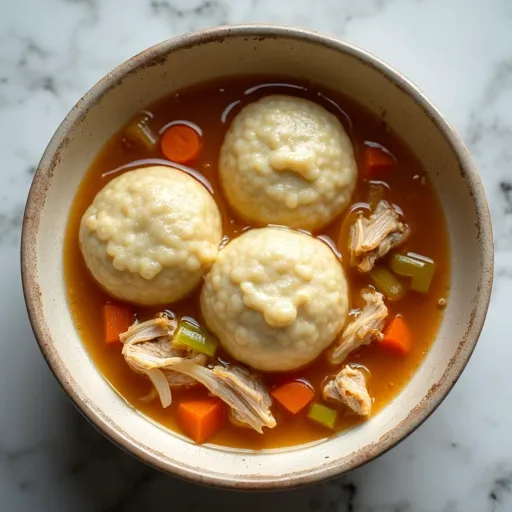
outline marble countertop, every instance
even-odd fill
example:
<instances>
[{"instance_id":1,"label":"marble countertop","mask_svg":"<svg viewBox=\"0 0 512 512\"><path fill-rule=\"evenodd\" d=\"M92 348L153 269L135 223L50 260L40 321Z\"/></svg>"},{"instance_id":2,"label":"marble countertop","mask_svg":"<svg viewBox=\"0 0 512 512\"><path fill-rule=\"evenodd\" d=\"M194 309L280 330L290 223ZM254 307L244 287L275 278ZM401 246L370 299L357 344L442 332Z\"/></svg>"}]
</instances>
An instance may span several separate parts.
<instances>
[{"instance_id":1,"label":"marble countertop","mask_svg":"<svg viewBox=\"0 0 512 512\"><path fill-rule=\"evenodd\" d=\"M512 357L512 130L512 1L506 0L19 0L1 4L0 30L0 321L4 328L0 343L0 510L5 511L114 511L157 510L202 511L215 502L215 510L322 512L503 512L512 510L512 386L509 381ZM156 473L110 444L77 413L50 373L36 345L24 308L19 270L20 227L25 200L36 165L51 135L75 101L106 72L137 52L164 39L207 26L242 22L268 22L304 26L347 39L384 59L415 81L454 124L468 145L478 165L490 203L496 242L496 277L489 315L479 344L463 376L436 413L414 434L382 458L340 479L289 493L247 495L197 487Z\"/></svg>"}]
</instances>

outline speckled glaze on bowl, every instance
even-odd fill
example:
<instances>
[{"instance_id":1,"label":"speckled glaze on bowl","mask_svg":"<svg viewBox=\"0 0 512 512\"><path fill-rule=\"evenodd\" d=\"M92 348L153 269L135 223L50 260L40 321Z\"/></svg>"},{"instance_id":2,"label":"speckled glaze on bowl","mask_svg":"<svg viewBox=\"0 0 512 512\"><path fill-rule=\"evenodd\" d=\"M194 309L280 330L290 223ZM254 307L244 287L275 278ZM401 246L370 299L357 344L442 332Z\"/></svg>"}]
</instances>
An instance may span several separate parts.
<instances>
[{"instance_id":1,"label":"speckled glaze on bowl","mask_svg":"<svg viewBox=\"0 0 512 512\"><path fill-rule=\"evenodd\" d=\"M490 218L482 185L466 148L443 117L414 85L381 61L355 47L323 35L299 29L261 25L216 28L166 41L145 51L119 66L94 86L69 113L47 147L34 178L25 213L22 241L22 275L26 302L34 332L50 368L80 411L113 442L157 469L201 483L241 489L280 489L302 485L339 475L377 457L403 439L434 411L460 376L474 348L483 325L491 293L493 270L493 243ZM290 449L265 452L239 451L204 445L199 447L151 422L129 406L102 377L88 355L70 316L63 274L63 241L69 208L82 177L104 142L140 108L179 88L208 79L242 73L275 73L300 78L312 77L315 82L344 93L383 118L421 160L442 202L450 234L452 273L450 299L437 340L410 383L390 405L366 423L321 443Z\"/></svg>"}]
</instances>

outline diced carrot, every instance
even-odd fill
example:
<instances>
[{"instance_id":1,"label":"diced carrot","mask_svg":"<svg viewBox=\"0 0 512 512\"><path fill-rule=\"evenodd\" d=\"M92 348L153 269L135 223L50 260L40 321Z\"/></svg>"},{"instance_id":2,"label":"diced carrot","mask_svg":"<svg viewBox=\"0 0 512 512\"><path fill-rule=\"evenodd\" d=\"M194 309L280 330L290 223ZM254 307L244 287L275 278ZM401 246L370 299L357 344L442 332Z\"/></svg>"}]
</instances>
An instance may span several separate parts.
<instances>
[{"instance_id":1,"label":"diced carrot","mask_svg":"<svg viewBox=\"0 0 512 512\"><path fill-rule=\"evenodd\" d=\"M292 381L274 388L271 392L272 396L286 409L293 414L296 414L307 406L314 397L314 392L306 383L299 381Z\"/></svg>"},{"instance_id":2,"label":"diced carrot","mask_svg":"<svg viewBox=\"0 0 512 512\"><path fill-rule=\"evenodd\" d=\"M376 177L383 171L392 169L395 165L395 161L391 154L388 153L382 149L377 147L365 147L363 154L363 171L364 177L369 178Z\"/></svg>"},{"instance_id":3,"label":"diced carrot","mask_svg":"<svg viewBox=\"0 0 512 512\"><path fill-rule=\"evenodd\" d=\"M380 346L401 355L405 355L410 352L412 340L412 336L409 328L402 316L397 315L384 330L384 337L380 342Z\"/></svg>"},{"instance_id":4,"label":"diced carrot","mask_svg":"<svg viewBox=\"0 0 512 512\"><path fill-rule=\"evenodd\" d=\"M161 141L161 149L166 158L177 163L184 164L190 163L198 156L200 148L200 139L198 133L192 128L184 124L177 124L169 127L162 136Z\"/></svg>"},{"instance_id":5,"label":"diced carrot","mask_svg":"<svg viewBox=\"0 0 512 512\"><path fill-rule=\"evenodd\" d=\"M128 330L128 329L132 323L132 317L130 309L126 305L105 304L104 309L104 322L105 342L108 344L119 342L119 335Z\"/></svg>"},{"instance_id":6,"label":"diced carrot","mask_svg":"<svg viewBox=\"0 0 512 512\"><path fill-rule=\"evenodd\" d=\"M179 423L184 432L198 444L202 444L222 427L227 417L225 404L217 398L210 399L189 401L180 403L178 407L178 417Z\"/></svg>"}]
</instances>

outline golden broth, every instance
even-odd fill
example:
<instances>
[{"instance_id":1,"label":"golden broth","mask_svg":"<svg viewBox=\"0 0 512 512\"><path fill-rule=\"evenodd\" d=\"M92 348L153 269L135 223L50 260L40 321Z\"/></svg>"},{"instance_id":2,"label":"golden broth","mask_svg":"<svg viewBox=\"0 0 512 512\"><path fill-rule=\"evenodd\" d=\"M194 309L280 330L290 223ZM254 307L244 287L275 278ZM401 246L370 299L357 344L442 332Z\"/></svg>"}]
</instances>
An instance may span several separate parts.
<instances>
[{"instance_id":1,"label":"golden broth","mask_svg":"<svg viewBox=\"0 0 512 512\"><path fill-rule=\"evenodd\" d=\"M384 122L342 95L318 87L310 83L272 77L253 76L228 78L191 87L162 99L145 109L153 114L151 125L156 132L172 121L183 120L197 124L203 132L201 153L194 166L195 170L210 183L224 220L224 232L227 237L236 237L247 225L229 209L222 194L217 172L219 150L230 122L243 106L269 94L287 94L300 96L321 104L338 117L351 137L358 161L365 143L378 143L392 152L398 162L396 168L382 175L390 189L387 199L401 208L413 233L399 250L412 251L430 257L436 262L437 268L428 296L410 291L400 302L388 304L390 319L397 313L402 313L412 330L414 341L411 352L406 357L389 354L375 343L350 355L347 361L363 365L370 371L369 391L374 400L372 414L377 413L401 391L419 366L435 338L442 316L437 300L447 297L449 280L449 245L443 213L439 202L419 162L394 134L390 132ZM205 398L208 392L201 386L184 390L173 390L173 404L164 410L157 399L147 403L140 400L151 391L151 384L146 378L131 371L122 358L120 344L108 345L104 343L103 306L112 300L94 281L85 265L78 244L80 218L99 190L110 180L126 169L104 175L118 168L140 160L164 158L158 145L153 152L127 145L121 129L107 142L95 159L79 187L70 212L65 242L64 260L66 281L72 314L81 337L94 362L108 381L132 406L170 429L181 432L176 420L175 409L182 399ZM216 444L251 449L284 447L318 440L334 433L307 420L305 410L293 417L275 404L273 409L278 425L263 435L228 424L208 441ZM348 210L326 228L315 234L339 248L350 285L352 308L360 305L360 290L369 284L368 277L350 268L347 263ZM296 377L307 379L314 387L319 398L321 383L336 371L322 355L307 368L292 374L265 374L263 378L269 389L275 384ZM190 316L202 322L197 291L186 299L167 307L179 316ZM338 432L365 420L340 411L334 431ZM360 175L352 203L366 202L369 186ZM152 317L162 308L133 307L134 314L141 319ZM228 355L220 353L219 357L229 361Z\"/></svg>"}]
</instances>

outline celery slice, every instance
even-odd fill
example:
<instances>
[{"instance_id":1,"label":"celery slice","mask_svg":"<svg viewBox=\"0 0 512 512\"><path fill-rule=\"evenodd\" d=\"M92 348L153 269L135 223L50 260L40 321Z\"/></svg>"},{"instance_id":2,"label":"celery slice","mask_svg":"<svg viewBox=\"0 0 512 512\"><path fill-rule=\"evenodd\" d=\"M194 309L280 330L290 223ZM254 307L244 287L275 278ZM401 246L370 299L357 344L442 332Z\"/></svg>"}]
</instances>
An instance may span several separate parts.
<instances>
[{"instance_id":1,"label":"celery slice","mask_svg":"<svg viewBox=\"0 0 512 512\"><path fill-rule=\"evenodd\" d=\"M406 286L400 281L386 268L382 266L375 266L369 273L372 282L376 289L383 294L390 300L395 301L399 300L406 294L407 290Z\"/></svg>"},{"instance_id":2,"label":"celery slice","mask_svg":"<svg viewBox=\"0 0 512 512\"><path fill-rule=\"evenodd\" d=\"M407 255L399 254L395 254L390 258L389 265L391 270L395 273L402 276L406 276L411 278L411 289L421 293L428 293L435 270L435 262L429 258L413 253L407 253Z\"/></svg>"},{"instance_id":3,"label":"celery slice","mask_svg":"<svg viewBox=\"0 0 512 512\"><path fill-rule=\"evenodd\" d=\"M156 146L157 138L149 126L150 117L148 114L140 113L130 122L125 131L125 138L130 142L137 145L145 147L147 150L151 150Z\"/></svg>"},{"instance_id":4,"label":"celery slice","mask_svg":"<svg viewBox=\"0 0 512 512\"><path fill-rule=\"evenodd\" d=\"M335 423L337 416L337 411L324 405L317 403L313 403L310 407L308 413L308 418L322 425L332 429L334 428Z\"/></svg>"},{"instance_id":5,"label":"celery slice","mask_svg":"<svg viewBox=\"0 0 512 512\"><path fill-rule=\"evenodd\" d=\"M183 345L191 349L204 354L210 357L214 357L216 353L218 344L216 339L212 337L209 333L200 327L193 324L185 320L181 320L173 339L173 344Z\"/></svg>"}]
</instances>

